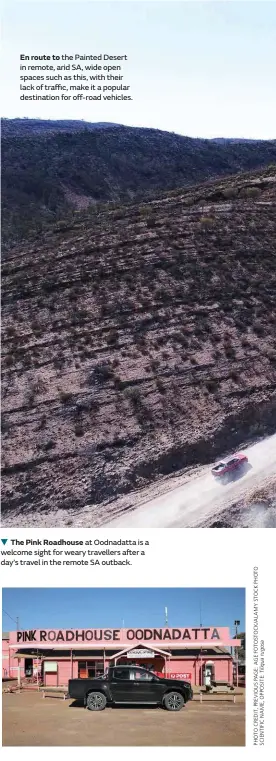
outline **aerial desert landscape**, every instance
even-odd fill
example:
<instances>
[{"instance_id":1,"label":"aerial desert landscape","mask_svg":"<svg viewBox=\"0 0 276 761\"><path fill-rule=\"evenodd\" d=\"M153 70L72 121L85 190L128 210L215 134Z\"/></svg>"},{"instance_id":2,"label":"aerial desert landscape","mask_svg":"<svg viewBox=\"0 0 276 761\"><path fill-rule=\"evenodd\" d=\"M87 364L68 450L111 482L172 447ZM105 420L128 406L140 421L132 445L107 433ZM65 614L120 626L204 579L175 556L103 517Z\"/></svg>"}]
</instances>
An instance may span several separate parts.
<instances>
[{"instance_id":1,"label":"aerial desert landscape","mask_svg":"<svg viewBox=\"0 0 276 761\"><path fill-rule=\"evenodd\" d=\"M6 189L3 213L2 316L3 323L2 400L2 526L39 526L166 525L227 527L260 525L260 504L265 514L262 525L274 525L276 505L275 489L276 367L275 253L276 231L276 142L243 142L196 140L158 131L111 126L64 131L47 126L36 133L35 124L24 128L19 120L3 120L3 184ZM216 460L239 450L248 451L249 472L224 487L215 482L209 471ZM21 154L16 185L12 181L12 169ZM183 493L177 508L177 492L193 487L193 494ZM150 507L157 498L163 502L151 514Z\"/></svg>"}]
</instances>

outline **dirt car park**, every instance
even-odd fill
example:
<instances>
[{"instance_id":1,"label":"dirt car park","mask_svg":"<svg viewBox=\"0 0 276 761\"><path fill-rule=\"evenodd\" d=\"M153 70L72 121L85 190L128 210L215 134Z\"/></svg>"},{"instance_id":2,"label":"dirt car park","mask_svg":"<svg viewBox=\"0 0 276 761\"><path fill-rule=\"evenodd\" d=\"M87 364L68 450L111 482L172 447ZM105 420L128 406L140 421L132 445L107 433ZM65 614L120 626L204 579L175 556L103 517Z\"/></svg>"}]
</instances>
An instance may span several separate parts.
<instances>
[{"instance_id":1,"label":"dirt car park","mask_svg":"<svg viewBox=\"0 0 276 761\"><path fill-rule=\"evenodd\" d=\"M204 696L202 703L197 693L181 712L171 713L157 707L111 707L96 713L88 711L71 699L64 700L60 695L54 694L43 697L42 692L3 693L3 746L245 746L245 698L243 690L233 700L233 696Z\"/></svg>"}]
</instances>

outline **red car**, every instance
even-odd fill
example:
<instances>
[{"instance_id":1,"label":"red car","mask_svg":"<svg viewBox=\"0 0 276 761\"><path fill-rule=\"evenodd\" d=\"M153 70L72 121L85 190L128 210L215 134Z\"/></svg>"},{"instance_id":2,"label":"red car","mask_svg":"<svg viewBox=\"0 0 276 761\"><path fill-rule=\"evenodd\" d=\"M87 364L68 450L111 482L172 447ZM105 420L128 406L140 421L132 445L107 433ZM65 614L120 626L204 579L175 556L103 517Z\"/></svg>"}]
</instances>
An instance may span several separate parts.
<instances>
[{"instance_id":1,"label":"red car","mask_svg":"<svg viewBox=\"0 0 276 761\"><path fill-rule=\"evenodd\" d=\"M247 456L242 453L237 453L220 461L212 468L212 474L216 477L220 478L236 470L248 462Z\"/></svg>"}]
</instances>

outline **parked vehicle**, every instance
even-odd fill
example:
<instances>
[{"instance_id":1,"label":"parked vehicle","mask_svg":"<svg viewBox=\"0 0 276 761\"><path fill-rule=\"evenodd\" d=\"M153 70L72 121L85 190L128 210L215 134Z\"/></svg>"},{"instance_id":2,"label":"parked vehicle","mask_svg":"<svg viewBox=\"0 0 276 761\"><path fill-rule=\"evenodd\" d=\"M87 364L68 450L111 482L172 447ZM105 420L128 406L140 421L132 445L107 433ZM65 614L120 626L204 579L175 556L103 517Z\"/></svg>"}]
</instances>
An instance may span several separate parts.
<instances>
[{"instance_id":1,"label":"parked vehicle","mask_svg":"<svg viewBox=\"0 0 276 761\"><path fill-rule=\"evenodd\" d=\"M217 478L225 480L232 472L242 468L248 461L248 459L246 455L242 453L236 453L220 461L212 468L212 474Z\"/></svg>"},{"instance_id":2,"label":"parked vehicle","mask_svg":"<svg viewBox=\"0 0 276 761\"><path fill-rule=\"evenodd\" d=\"M121 666L111 666L105 676L99 679L82 678L69 680L68 691L69 697L78 700L83 700L85 707L92 711L100 711L113 704L148 704L159 705L170 711L179 711L187 702L193 698L193 692L189 682L162 677L144 668L124 665Z\"/></svg>"}]
</instances>

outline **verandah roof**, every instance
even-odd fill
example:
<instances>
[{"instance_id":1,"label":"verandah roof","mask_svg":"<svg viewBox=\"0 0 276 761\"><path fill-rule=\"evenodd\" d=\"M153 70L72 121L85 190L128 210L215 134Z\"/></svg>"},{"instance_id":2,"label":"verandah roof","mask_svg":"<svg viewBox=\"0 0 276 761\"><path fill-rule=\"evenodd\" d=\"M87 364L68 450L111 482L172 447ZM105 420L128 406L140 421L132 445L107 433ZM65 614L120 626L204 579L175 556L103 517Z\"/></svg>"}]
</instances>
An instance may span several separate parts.
<instances>
[{"instance_id":1,"label":"verandah roof","mask_svg":"<svg viewBox=\"0 0 276 761\"><path fill-rule=\"evenodd\" d=\"M100 648L99 645L94 647L89 644L74 644L70 647L67 643L59 644L53 644L52 646L48 643L43 644L34 642L32 643L21 643L22 650L41 651L56 651L60 650L67 651L88 651L101 650L107 653L109 649L114 651L114 644L111 646L105 645ZM169 645L171 651L188 650L214 650L220 653L229 653L229 642L225 643L221 641L219 645L209 642L204 641L202 642L194 642L187 644L182 642L177 645L173 643ZM146 642L139 642L139 648L145 648L146 650L153 649L154 652L167 653L169 652L164 649L158 648L150 648ZM123 645L123 650L116 652L116 658L118 654L124 652L134 649L134 646L129 646L130 643ZM18 643L9 645L9 649L14 650L20 649ZM233 647L239 647L241 643L234 643Z\"/></svg>"}]
</instances>

